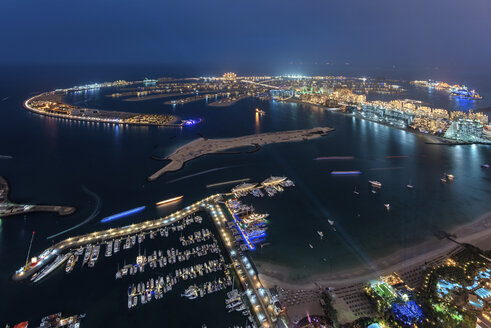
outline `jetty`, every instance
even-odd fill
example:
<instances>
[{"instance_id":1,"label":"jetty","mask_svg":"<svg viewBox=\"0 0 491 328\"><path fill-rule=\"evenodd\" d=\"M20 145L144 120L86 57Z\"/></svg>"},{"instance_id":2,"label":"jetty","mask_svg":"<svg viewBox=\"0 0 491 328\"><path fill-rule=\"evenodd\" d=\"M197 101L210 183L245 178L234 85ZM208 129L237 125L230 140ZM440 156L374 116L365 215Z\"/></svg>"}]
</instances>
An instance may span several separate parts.
<instances>
[{"instance_id":1,"label":"jetty","mask_svg":"<svg viewBox=\"0 0 491 328\"><path fill-rule=\"evenodd\" d=\"M76 209L73 207L58 206L48 205L25 205L17 204L10 202L8 198L9 188L8 182L5 178L0 176L0 218L21 214L24 214L32 212L55 212L60 215L65 216L74 213Z\"/></svg>"}]
</instances>

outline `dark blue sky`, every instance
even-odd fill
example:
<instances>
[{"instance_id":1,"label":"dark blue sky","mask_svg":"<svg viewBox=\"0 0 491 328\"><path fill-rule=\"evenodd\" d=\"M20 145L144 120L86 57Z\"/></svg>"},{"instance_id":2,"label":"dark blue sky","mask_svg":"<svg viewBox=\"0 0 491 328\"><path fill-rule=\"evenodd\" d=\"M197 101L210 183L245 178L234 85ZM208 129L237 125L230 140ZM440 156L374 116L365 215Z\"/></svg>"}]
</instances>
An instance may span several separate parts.
<instances>
[{"instance_id":1,"label":"dark blue sky","mask_svg":"<svg viewBox=\"0 0 491 328\"><path fill-rule=\"evenodd\" d=\"M386 67L399 66L426 67L490 67L491 49L491 2L487 0L263 0L141 0L137 1L113 0L54 1L50 0L0 0L0 61L5 64L14 63L50 63L89 64L126 63L228 67L232 68L261 66L288 67L289 63L345 65L348 60L354 66Z\"/></svg>"}]
</instances>

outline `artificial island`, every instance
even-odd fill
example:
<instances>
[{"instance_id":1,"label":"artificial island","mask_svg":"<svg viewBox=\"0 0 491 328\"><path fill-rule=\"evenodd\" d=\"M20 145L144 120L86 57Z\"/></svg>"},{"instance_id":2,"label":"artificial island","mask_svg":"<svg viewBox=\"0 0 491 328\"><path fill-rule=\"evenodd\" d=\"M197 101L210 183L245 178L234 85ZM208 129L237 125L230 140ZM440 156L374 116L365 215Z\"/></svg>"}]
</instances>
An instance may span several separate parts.
<instances>
[{"instance_id":1,"label":"artificial island","mask_svg":"<svg viewBox=\"0 0 491 328\"><path fill-rule=\"evenodd\" d=\"M182 168L186 162L204 155L216 153L227 150L247 146L254 146L259 147L267 144L291 142L315 139L326 135L335 129L327 127L320 127L311 129L276 132L257 134L234 138L212 139L201 138L193 141L179 148L165 159L171 162L148 178L149 181L154 181L167 172L177 171Z\"/></svg>"},{"instance_id":2,"label":"artificial island","mask_svg":"<svg viewBox=\"0 0 491 328\"><path fill-rule=\"evenodd\" d=\"M431 81L403 81L360 78L352 78L341 76L246 76L240 77L233 73L227 73L220 77L174 78L165 77L153 80L106 82L56 90L35 96L25 101L24 107L39 114L88 121L117 124L129 124L173 126L193 125L200 120L192 119L179 120L174 114L139 114L117 111L84 108L68 104L62 100L67 94L112 87L112 93L105 96L130 102L141 102L150 100L169 99L164 104L174 106L183 106L189 103L205 100L210 107L229 107L246 98L255 97L262 99L306 104L337 111L363 119L415 132L436 136L439 143L446 144L454 144L491 143L491 129L487 115L481 112L453 110L433 107L419 100L401 98L408 91L400 85L406 84L421 87L427 87L447 94L456 99L464 99L474 102L483 98L476 92L463 85ZM396 98L391 100L368 100L367 96L380 95Z\"/></svg>"}]
</instances>

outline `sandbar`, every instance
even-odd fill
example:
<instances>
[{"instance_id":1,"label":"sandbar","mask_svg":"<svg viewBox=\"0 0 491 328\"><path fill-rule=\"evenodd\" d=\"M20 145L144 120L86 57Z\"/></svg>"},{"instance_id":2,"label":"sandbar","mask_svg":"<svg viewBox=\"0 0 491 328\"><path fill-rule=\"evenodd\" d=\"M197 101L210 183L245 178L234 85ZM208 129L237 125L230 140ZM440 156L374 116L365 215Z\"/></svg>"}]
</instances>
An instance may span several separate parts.
<instances>
[{"instance_id":1,"label":"sandbar","mask_svg":"<svg viewBox=\"0 0 491 328\"><path fill-rule=\"evenodd\" d=\"M315 139L326 135L335 129L328 127L318 127L311 129L295 130L256 134L234 138L212 139L208 139L202 138L194 140L179 148L167 157L165 159L171 162L149 177L147 181L154 181L167 172L172 172L181 169L186 162L207 154L217 153L229 149L250 146L260 146L268 144L290 142Z\"/></svg>"}]
</instances>

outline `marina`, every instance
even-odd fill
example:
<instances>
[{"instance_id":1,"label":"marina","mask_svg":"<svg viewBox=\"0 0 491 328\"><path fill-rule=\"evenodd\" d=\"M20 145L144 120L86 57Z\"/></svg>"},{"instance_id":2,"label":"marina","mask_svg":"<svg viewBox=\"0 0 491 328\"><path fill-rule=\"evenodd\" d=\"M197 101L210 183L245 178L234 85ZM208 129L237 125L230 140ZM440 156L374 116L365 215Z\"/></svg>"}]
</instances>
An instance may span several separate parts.
<instances>
[{"instance_id":1,"label":"marina","mask_svg":"<svg viewBox=\"0 0 491 328\"><path fill-rule=\"evenodd\" d=\"M81 257L81 267L94 268L98 262L111 257L122 250L128 250L138 245L138 253L134 263L127 264L125 259L123 266L116 271L115 280L127 279L138 274L165 270L166 272L143 282L132 283L128 288L127 303L129 309L163 298L165 294L176 288L180 289L181 282L199 279L212 275L214 279L187 286L182 291L182 295L189 299L199 298L229 288L235 276L240 283L240 288L244 290L244 297L226 304L229 311L237 311L248 317L250 324L266 327L272 327L273 322L277 320L277 314L268 291L262 285L248 257L248 252L265 242L268 214L257 214L252 206L242 204L233 192L232 194L216 194L208 197L168 216L155 220L69 238L54 245L32 259L12 276L12 280L23 281L28 279L33 283L40 283L65 263L65 272L70 273L75 270ZM171 234L181 234L178 238L179 248L174 247L163 250L153 250L148 256L145 248L142 255L141 247L146 241L161 238L167 238ZM272 177L263 181L259 188L270 188L278 192L288 186L294 186L293 182L285 177ZM184 234L189 226L202 224L204 218L197 213L208 213L220 239L208 228L201 228L190 233ZM182 265L191 261L195 263Z\"/></svg>"}]
</instances>

